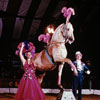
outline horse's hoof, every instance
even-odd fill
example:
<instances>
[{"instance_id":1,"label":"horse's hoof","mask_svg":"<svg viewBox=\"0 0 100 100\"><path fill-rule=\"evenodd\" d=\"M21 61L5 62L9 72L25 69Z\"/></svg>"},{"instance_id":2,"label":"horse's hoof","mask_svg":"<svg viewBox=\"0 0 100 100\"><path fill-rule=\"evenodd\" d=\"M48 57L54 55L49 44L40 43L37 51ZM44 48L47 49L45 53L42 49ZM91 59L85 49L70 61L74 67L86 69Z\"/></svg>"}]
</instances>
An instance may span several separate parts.
<instances>
[{"instance_id":1,"label":"horse's hoof","mask_svg":"<svg viewBox=\"0 0 100 100\"><path fill-rule=\"evenodd\" d=\"M57 98L56 100L61 100L63 92L64 91L63 88L60 88L60 92L58 93Z\"/></svg>"},{"instance_id":2,"label":"horse's hoof","mask_svg":"<svg viewBox=\"0 0 100 100\"><path fill-rule=\"evenodd\" d=\"M59 85L60 90L64 90L63 86L59 84L58 87Z\"/></svg>"},{"instance_id":3,"label":"horse's hoof","mask_svg":"<svg viewBox=\"0 0 100 100\"><path fill-rule=\"evenodd\" d=\"M74 70L74 75L77 76L78 76L78 74L77 70Z\"/></svg>"}]
</instances>

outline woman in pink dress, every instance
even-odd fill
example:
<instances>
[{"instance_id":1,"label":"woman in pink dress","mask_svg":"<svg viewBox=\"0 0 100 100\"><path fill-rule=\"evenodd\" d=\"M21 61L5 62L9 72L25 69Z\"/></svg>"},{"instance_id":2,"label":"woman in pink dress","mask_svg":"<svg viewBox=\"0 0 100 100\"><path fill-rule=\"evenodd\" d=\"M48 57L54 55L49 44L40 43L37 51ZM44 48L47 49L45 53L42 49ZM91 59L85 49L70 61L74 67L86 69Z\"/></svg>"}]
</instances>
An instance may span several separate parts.
<instances>
[{"instance_id":1,"label":"woman in pink dress","mask_svg":"<svg viewBox=\"0 0 100 100\"><path fill-rule=\"evenodd\" d=\"M20 82L18 88L15 98L15 100L45 100L45 96L42 90L40 85L39 84L35 74L35 68L31 60L32 56L31 52L27 50L26 54L25 52L26 60L25 57L23 55L23 50L25 49L25 45L23 41L20 45L19 56L21 61L24 68L25 73L24 73Z\"/></svg>"}]
</instances>

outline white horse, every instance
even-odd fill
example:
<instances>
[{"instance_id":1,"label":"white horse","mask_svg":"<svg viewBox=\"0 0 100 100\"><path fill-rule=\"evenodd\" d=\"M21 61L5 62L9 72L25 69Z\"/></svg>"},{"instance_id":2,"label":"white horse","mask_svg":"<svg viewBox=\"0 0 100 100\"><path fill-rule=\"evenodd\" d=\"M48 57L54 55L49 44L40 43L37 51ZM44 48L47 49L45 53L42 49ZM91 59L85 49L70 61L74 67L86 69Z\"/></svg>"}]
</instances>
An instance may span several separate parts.
<instances>
[{"instance_id":1,"label":"white horse","mask_svg":"<svg viewBox=\"0 0 100 100\"><path fill-rule=\"evenodd\" d=\"M45 51L45 49L40 52L41 53L36 53L33 59L34 67L35 65L37 69L41 71L48 71L52 70L56 67L55 64L56 63L60 63L58 69L58 84L60 88L64 88L63 87L61 84L61 78L63 67L65 63L65 62L69 64L73 70L74 74L78 75L77 74L76 67L74 65L71 60L67 58L67 50L65 46L65 42L66 43L68 42L69 44L73 43L75 39L74 37L73 30L74 32L72 24L69 22L67 20L65 25L64 23L58 26L53 34L51 39L49 45L48 44ZM43 78L44 74L43 76L40 78ZM41 80L40 83L42 82ZM52 60L53 58L53 62Z\"/></svg>"}]
</instances>

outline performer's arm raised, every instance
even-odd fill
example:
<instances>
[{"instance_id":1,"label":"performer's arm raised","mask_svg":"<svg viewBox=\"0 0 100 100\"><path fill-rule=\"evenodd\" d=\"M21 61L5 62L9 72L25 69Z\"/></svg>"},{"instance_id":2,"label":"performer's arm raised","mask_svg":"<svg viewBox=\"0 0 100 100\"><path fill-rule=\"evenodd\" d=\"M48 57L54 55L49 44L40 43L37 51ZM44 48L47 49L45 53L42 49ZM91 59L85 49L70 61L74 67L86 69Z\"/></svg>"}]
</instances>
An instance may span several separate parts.
<instances>
[{"instance_id":1,"label":"performer's arm raised","mask_svg":"<svg viewBox=\"0 0 100 100\"><path fill-rule=\"evenodd\" d=\"M24 67L24 65L26 60L25 59L22 53L24 46L24 42L22 42L21 48L19 54L20 59Z\"/></svg>"}]
</instances>

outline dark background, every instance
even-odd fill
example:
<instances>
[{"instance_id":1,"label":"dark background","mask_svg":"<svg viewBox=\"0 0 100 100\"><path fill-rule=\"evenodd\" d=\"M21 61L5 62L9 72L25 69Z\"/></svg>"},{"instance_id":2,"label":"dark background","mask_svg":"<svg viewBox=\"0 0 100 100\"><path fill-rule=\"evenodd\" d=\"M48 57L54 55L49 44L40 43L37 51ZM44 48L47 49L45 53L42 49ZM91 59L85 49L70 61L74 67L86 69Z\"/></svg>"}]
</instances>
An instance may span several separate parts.
<instances>
[{"instance_id":1,"label":"dark background","mask_svg":"<svg viewBox=\"0 0 100 100\"><path fill-rule=\"evenodd\" d=\"M23 73L23 69L21 66L19 59L15 54L15 50L17 49L17 45L21 42L27 40L25 41L29 41L33 42L36 47L36 52L37 52L41 51L44 47L44 43L40 43L37 38L39 34L43 34L46 26L52 24L56 27L60 24L65 22L65 19L61 13L61 10L64 6L69 7L73 7L75 10L75 16L71 17L70 21L73 25L74 29L75 41L72 45L66 44L66 47L68 51L68 56L72 61L76 59L74 59L74 55L77 50L81 51L83 55L83 61L87 64L88 59L92 65L88 66L91 71L91 75L89 76L86 75L84 84L84 88L89 88L89 83L91 78L93 84L92 88L100 89L100 74L99 69L100 71L99 60L99 55L100 49L99 45L100 29L100 5L99 0L94 0L96 1L90 0L44 0L46 1L40 0L33 0L30 2L27 0L24 3L24 0L11 0L7 1L5 0L1 0L0 3L0 82L0 87L8 87L10 82L14 83L13 84L12 87L16 87L15 82L19 82L20 78L21 78ZM57 67L55 70L48 72L44 79L43 86L44 87L57 88ZM69 66L66 63L63 70L62 80L62 84L66 87L64 88L71 88L72 78L72 73Z\"/></svg>"}]
</instances>

